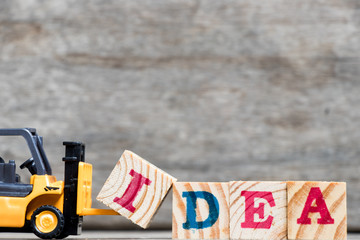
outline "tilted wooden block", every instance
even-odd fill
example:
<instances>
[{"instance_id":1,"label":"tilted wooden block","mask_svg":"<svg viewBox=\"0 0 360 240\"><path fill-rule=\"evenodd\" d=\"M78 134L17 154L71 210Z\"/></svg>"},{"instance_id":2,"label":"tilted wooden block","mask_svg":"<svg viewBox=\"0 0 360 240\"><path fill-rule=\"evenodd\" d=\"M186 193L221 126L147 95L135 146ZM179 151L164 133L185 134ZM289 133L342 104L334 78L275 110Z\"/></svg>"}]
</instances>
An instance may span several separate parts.
<instances>
[{"instance_id":1,"label":"tilted wooden block","mask_svg":"<svg viewBox=\"0 0 360 240\"><path fill-rule=\"evenodd\" d=\"M122 155L101 190L97 197L98 200L126 217L141 227L145 228L149 225L150 221L156 212L172 185L176 180L176 179L148 162L130 151L126 150Z\"/></svg>"},{"instance_id":2,"label":"tilted wooden block","mask_svg":"<svg viewBox=\"0 0 360 240\"><path fill-rule=\"evenodd\" d=\"M174 184L173 193L173 214L172 237L175 239L229 239L229 183L216 183L178 182Z\"/></svg>"},{"instance_id":3,"label":"tilted wooden block","mask_svg":"<svg viewBox=\"0 0 360 240\"><path fill-rule=\"evenodd\" d=\"M288 239L313 239L324 240L335 239L339 240L346 239L347 235L346 199L346 183L332 182L288 182Z\"/></svg>"},{"instance_id":4,"label":"tilted wooden block","mask_svg":"<svg viewBox=\"0 0 360 240\"><path fill-rule=\"evenodd\" d=\"M230 183L230 239L274 239L278 240L287 238L287 199L286 182L266 182L244 181L234 181Z\"/></svg>"}]
</instances>

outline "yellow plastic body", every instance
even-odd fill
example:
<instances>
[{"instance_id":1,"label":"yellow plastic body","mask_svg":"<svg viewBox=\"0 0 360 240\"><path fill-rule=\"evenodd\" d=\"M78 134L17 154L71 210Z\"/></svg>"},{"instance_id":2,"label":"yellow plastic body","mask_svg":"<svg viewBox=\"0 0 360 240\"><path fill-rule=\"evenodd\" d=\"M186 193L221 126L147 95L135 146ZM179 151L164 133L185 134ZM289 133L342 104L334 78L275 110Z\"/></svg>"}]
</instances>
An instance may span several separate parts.
<instances>
[{"instance_id":1,"label":"yellow plastic body","mask_svg":"<svg viewBox=\"0 0 360 240\"><path fill-rule=\"evenodd\" d=\"M63 211L63 199L64 185L63 181L56 181L56 176L46 175L33 175L30 180L30 184L32 184L33 188L31 193L25 197L12 197L0 196L0 208L1 214L0 223L0 227L23 227L25 223L25 219L30 220L33 212L39 207L43 205L52 205L56 207L61 211ZM50 187L51 189L47 188Z\"/></svg>"},{"instance_id":2,"label":"yellow plastic body","mask_svg":"<svg viewBox=\"0 0 360 240\"><path fill-rule=\"evenodd\" d=\"M92 188L92 165L87 163L81 162L79 163L78 174L78 181L77 192L78 196L77 207L77 214L81 216L92 215L118 215L120 214L111 209L97 209L91 208L92 202L91 196Z\"/></svg>"},{"instance_id":3,"label":"yellow plastic body","mask_svg":"<svg viewBox=\"0 0 360 240\"><path fill-rule=\"evenodd\" d=\"M0 227L23 227L25 223L25 220L30 220L34 211L41 206L46 205L51 205L57 208L63 213L64 195L64 181L57 181L55 176L49 175L33 175L30 180L30 182L33 186L32 192L25 197L12 197L0 196L0 211L1 215L0 222ZM92 215L118 215L118 213L111 209L97 209L91 208L92 201L91 197L92 187L92 165L84 162L79 162L78 187L77 214L81 216ZM46 221L52 217L49 214L40 219ZM47 228L51 229L53 225L51 224L48 226L43 226L45 232Z\"/></svg>"}]
</instances>

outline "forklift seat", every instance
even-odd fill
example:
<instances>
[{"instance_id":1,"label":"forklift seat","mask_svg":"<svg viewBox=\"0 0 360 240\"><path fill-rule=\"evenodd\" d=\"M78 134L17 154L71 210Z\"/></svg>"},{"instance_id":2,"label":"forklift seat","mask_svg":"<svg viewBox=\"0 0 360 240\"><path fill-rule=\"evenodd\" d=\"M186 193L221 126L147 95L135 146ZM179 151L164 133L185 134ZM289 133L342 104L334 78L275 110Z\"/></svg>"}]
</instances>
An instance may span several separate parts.
<instances>
[{"instance_id":1,"label":"forklift seat","mask_svg":"<svg viewBox=\"0 0 360 240\"><path fill-rule=\"evenodd\" d=\"M16 168L15 161L13 160L9 160L9 163L1 162L0 163L0 182L7 183L15 183L15 172Z\"/></svg>"},{"instance_id":2,"label":"forklift seat","mask_svg":"<svg viewBox=\"0 0 360 240\"><path fill-rule=\"evenodd\" d=\"M19 183L20 179L19 175L15 174L16 168L15 161L13 160L9 160L9 163L6 163L0 159L0 196L19 197L24 197L28 195L32 190L33 185L29 184L23 184Z\"/></svg>"}]
</instances>

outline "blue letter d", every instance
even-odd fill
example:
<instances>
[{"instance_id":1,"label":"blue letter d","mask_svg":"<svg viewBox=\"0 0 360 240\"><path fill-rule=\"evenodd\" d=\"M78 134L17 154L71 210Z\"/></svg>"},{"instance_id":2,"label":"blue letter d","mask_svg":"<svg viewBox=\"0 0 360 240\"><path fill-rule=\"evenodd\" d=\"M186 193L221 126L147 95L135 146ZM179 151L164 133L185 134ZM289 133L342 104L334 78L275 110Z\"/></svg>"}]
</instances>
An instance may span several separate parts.
<instances>
[{"instance_id":1,"label":"blue letter d","mask_svg":"<svg viewBox=\"0 0 360 240\"><path fill-rule=\"evenodd\" d=\"M189 192L183 192L182 197L186 197L187 208L186 210L187 218L185 223L183 223L183 228L186 229L202 229L210 227L216 222L219 216L219 204L217 198L211 193L204 191L191 191ZM196 202L197 198L205 199L209 207L209 215L207 219L201 222L197 222L196 219Z\"/></svg>"}]
</instances>

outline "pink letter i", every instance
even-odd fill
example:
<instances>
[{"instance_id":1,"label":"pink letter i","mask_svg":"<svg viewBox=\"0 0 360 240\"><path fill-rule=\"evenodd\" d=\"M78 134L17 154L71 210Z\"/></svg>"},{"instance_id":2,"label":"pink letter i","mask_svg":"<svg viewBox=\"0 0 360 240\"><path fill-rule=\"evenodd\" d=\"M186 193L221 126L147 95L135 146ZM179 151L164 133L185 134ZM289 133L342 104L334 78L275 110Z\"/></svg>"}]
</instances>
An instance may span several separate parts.
<instances>
[{"instance_id":1,"label":"pink letter i","mask_svg":"<svg viewBox=\"0 0 360 240\"><path fill-rule=\"evenodd\" d=\"M151 180L147 178L136 172L132 169L129 174L134 177L133 178L125 191L125 192L121 198L115 197L112 201L117 203L131 212L134 213L136 209L133 205L133 203L138 193L141 189L144 184L149 185L151 184Z\"/></svg>"}]
</instances>

